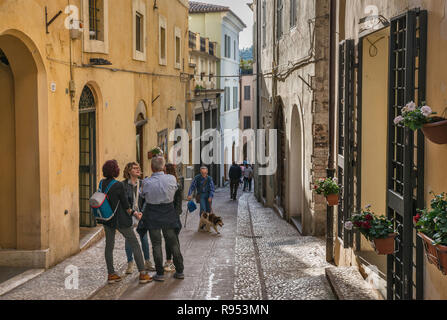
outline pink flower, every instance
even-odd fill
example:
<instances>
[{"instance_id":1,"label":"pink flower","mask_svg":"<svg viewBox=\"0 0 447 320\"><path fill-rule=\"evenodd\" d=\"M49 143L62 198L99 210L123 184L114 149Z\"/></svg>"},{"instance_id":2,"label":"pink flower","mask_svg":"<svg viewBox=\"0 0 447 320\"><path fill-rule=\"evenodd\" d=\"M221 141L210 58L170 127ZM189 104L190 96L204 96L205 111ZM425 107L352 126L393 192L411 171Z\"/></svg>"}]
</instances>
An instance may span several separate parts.
<instances>
[{"instance_id":1,"label":"pink flower","mask_svg":"<svg viewBox=\"0 0 447 320\"><path fill-rule=\"evenodd\" d=\"M411 111L415 111L417 106L416 105L412 100L411 102L406 105L406 110L410 111L411 113Z\"/></svg>"},{"instance_id":2,"label":"pink flower","mask_svg":"<svg viewBox=\"0 0 447 320\"><path fill-rule=\"evenodd\" d=\"M404 118L401 116L397 116L394 120L394 124L397 125L401 123L403 120L404 122Z\"/></svg>"},{"instance_id":3,"label":"pink flower","mask_svg":"<svg viewBox=\"0 0 447 320\"><path fill-rule=\"evenodd\" d=\"M421 109L422 114L427 117L431 115L433 113L432 109L428 106L423 106Z\"/></svg>"}]
</instances>

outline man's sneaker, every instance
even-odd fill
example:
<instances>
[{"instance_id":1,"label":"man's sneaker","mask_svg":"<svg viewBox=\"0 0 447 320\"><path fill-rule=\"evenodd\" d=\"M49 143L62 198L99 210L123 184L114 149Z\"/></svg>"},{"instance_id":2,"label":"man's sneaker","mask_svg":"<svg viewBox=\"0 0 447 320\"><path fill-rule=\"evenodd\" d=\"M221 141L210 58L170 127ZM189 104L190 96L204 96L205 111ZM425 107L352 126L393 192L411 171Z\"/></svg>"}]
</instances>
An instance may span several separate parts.
<instances>
[{"instance_id":1,"label":"man's sneaker","mask_svg":"<svg viewBox=\"0 0 447 320\"><path fill-rule=\"evenodd\" d=\"M176 272L173 277L177 279L184 279L185 277L183 273L178 273Z\"/></svg>"},{"instance_id":2,"label":"man's sneaker","mask_svg":"<svg viewBox=\"0 0 447 320\"><path fill-rule=\"evenodd\" d=\"M162 282L165 280L164 275L159 275L157 274L153 276L153 280L155 281Z\"/></svg>"},{"instance_id":3,"label":"man's sneaker","mask_svg":"<svg viewBox=\"0 0 447 320\"><path fill-rule=\"evenodd\" d=\"M140 273L139 279L139 283L142 284L143 284L147 283L152 282L153 278L148 274L146 273L144 274Z\"/></svg>"},{"instance_id":4,"label":"man's sneaker","mask_svg":"<svg viewBox=\"0 0 447 320\"><path fill-rule=\"evenodd\" d=\"M125 272L127 274L132 274L134 270L134 265L135 265L133 261L129 262L128 263L127 268Z\"/></svg>"},{"instance_id":5,"label":"man's sneaker","mask_svg":"<svg viewBox=\"0 0 447 320\"><path fill-rule=\"evenodd\" d=\"M110 274L112 275L108 275L108 283L111 284L118 282L120 282L122 280L119 276L115 274Z\"/></svg>"},{"instance_id":6,"label":"man's sneaker","mask_svg":"<svg viewBox=\"0 0 447 320\"><path fill-rule=\"evenodd\" d=\"M166 262L164 266L165 273L166 272L173 272L175 271L175 267L173 263L174 262Z\"/></svg>"},{"instance_id":7,"label":"man's sneaker","mask_svg":"<svg viewBox=\"0 0 447 320\"><path fill-rule=\"evenodd\" d=\"M145 269L148 271L156 271L156 270L151 261L150 260L146 260L145 263Z\"/></svg>"}]
</instances>

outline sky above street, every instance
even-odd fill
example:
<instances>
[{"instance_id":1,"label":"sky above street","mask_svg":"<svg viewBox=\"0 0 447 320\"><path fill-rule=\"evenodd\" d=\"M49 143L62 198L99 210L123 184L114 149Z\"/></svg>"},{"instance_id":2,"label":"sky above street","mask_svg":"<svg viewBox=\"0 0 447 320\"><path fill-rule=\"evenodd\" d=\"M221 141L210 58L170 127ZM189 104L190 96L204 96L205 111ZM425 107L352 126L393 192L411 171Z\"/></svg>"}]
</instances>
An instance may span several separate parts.
<instances>
[{"instance_id":1,"label":"sky above street","mask_svg":"<svg viewBox=\"0 0 447 320\"><path fill-rule=\"evenodd\" d=\"M213 4L227 6L248 26L240 33L240 49L252 46L253 40L253 13L250 9L247 4L252 2L252 0L196 0L200 2Z\"/></svg>"}]
</instances>

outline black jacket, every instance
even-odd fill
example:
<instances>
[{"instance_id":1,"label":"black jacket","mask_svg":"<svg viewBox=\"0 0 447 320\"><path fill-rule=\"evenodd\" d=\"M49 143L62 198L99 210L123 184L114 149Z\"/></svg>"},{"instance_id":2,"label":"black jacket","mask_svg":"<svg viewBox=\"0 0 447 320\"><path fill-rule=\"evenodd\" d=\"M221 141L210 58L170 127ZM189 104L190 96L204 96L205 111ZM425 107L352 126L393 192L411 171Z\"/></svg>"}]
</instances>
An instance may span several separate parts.
<instances>
[{"instance_id":1,"label":"black jacket","mask_svg":"<svg viewBox=\"0 0 447 320\"><path fill-rule=\"evenodd\" d=\"M236 165L232 165L229 172L229 178L232 180L240 180L240 179L242 176L242 171L240 167L241 166Z\"/></svg>"},{"instance_id":2,"label":"black jacket","mask_svg":"<svg viewBox=\"0 0 447 320\"><path fill-rule=\"evenodd\" d=\"M177 214L180 215L182 214L182 210L183 192L183 188L181 184L178 184L178 188L175 194L174 199L174 208Z\"/></svg>"},{"instance_id":3,"label":"black jacket","mask_svg":"<svg viewBox=\"0 0 447 320\"><path fill-rule=\"evenodd\" d=\"M131 207L127 198L123 184L118 182L113 185L108 192L108 200L113 211L116 207L117 209L116 213L112 219L106 222L97 222L108 226L112 228L128 228L132 226L132 215L127 214L127 210ZM103 180L102 188L104 191L112 180L108 178L108 179ZM118 203L119 207L117 208Z\"/></svg>"}]
</instances>

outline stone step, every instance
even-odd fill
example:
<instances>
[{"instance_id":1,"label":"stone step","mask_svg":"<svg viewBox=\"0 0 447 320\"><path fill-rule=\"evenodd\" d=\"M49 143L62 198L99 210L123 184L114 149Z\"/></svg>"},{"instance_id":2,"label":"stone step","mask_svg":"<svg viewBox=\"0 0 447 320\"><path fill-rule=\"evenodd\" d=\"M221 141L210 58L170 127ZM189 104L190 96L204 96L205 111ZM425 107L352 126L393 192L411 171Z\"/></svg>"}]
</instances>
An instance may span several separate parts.
<instances>
[{"instance_id":1,"label":"stone step","mask_svg":"<svg viewBox=\"0 0 447 320\"><path fill-rule=\"evenodd\" d=\"M363 278L357 267L329 267L325 269L326 276L336 296L340 300L383 300L383 297L367 282Z\"/></svg>"}]
</instances>

